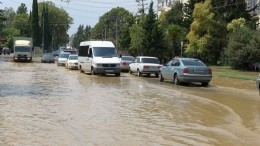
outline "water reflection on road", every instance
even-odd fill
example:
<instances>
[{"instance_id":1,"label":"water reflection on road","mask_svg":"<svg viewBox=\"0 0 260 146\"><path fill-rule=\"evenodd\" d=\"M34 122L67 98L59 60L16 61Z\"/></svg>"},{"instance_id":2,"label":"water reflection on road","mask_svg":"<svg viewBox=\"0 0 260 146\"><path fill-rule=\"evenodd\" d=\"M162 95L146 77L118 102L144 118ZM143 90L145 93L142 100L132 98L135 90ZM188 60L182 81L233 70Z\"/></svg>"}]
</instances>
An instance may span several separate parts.
<instances>
[{"instance_id":1,"label":"water reflection on road","mask_svg":"<svg viewBox=\"0 0 260 146\"><path fill-rule=\"evenodd\" d=\"M125 73L120 77L108 76L92 76L80 73L74 70L71 71L53 64L27 63L0 62L0 80L0 145L136 145L242 145L259 145L260 141L260 98L255 89L250 87L252 82L246 82L245 88L235 88L221 85L220 79L213 80L209 88L194 85L186 86L176 86L170 83L165 82L161 83L155 78L141 78Z\"/></svg>"}]
</instances>

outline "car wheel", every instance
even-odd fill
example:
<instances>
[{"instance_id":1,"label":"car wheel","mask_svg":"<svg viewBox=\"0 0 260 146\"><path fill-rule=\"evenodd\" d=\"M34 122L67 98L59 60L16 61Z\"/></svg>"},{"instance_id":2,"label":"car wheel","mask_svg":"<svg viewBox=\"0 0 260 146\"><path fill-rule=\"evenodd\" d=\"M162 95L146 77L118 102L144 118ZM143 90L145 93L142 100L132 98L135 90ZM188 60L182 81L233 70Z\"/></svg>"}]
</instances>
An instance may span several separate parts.
<instances>
[{"instance_id":1,"label":"car wheel","mask_svg":"<svg viewBox=\"0 0 260 146\"><path fill-rule=\"evenodd\" d=\"M120 73L116 73L115 75L116 77L120 77Z\"/></svg>"},{"instance_id":2,"label":"car wheel","mask_svg":"<svg viewBox=\"0 0 260 146\"><path fill-rule=\"evenodd\" d=\"M80 73L83 73L83 71L80 65L79 68Z\"/></svg>"},{"instance_id":3,"label":"car wheel","mask_svg":"<svg viewBox=\"0 0 260 146\"><path fill-rule=\"evenodd\" d=\"M201 83L201 85L204 87L206 87L210 84L207 82L203 82L205 83Z\"/></svg>"},{"instance_id":4,"label":"car wheel","mask_svg":"<svg viewBox=\"0 0 260 146\"><path fill-rule=\"evenodd\" d=\"M91 75L96 75L96 74L93 67L91 69Z\"/></svg>"},{"instance_id":5,"label":"car wheel","mask_svg":"<svg viewBox=\"0 0 260 146\"><path fill-rule=\"evenodd\" d=\"M164 81L164 79L161 73L159 75L159 80L160 82Z\"/></svg>"},{"instance_id":6,"label":"car wheel","mask_svg":"<svg viewBox=\"0 0 260 146\"><path fill-rule=\"evenodd\" d=\"M175 85L179 85L180 83L179 78L178 80L178 75L176 73L173 78L173 82Z\"/></svg>"},{"instance_id":7,"label":"car wheel","mask_svg":"<svg viewBox=\"0 0 260 146\"><path fill-rule=\"evenodd\" d=\"M155 74L156 78L160 77L159 76L159 74Z\"/></svg>"},{"instance_id":8,"label":"car wheel","mask_svg":"<svg viewBox=\"0 0 260 146\"><path fill-rule=\"evenodd\" d=\"M137 76L140 77L141 77L142 74L138 68L137 72Z\"/></svg>"}]
</instances>

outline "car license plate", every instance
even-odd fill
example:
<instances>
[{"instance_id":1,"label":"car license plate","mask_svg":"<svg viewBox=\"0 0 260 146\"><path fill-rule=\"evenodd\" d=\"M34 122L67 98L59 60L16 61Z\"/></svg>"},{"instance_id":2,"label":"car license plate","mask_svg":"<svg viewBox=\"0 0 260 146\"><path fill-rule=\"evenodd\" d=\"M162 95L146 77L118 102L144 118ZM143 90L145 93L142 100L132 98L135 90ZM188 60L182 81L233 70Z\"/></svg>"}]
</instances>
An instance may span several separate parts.
<instances>
[{"instance_id":1,"label":"car license plate","mask_svg":"<svg viewBox=\"0 0 260 146\"><path fill-rule=\"evenodd\" d=\"M114 72L114 70L107 70L105 71L109 73Z\"/></svg>"},{"instance_id":2,"label":"car license plate","mask_svg":"<svg viewBox=\"0 0 260 146\"><path fill-rule=\"evenodd\" d=\"M204 69L194 69L194 73L203 73L204 71Z\"/></svg>"}]
</instances>

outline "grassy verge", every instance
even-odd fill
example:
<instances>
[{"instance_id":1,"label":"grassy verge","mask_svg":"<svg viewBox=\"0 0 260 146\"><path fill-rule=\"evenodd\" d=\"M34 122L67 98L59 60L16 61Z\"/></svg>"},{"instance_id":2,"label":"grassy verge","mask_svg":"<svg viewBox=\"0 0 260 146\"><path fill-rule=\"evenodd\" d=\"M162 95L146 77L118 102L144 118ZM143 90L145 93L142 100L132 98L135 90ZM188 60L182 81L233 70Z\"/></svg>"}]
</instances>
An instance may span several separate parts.
<instances>
[{"instance_id":1,"label":"grassy verge","mask_svg":"<svg viewBox=\"0 0 260 146\"><path fill-rule=\"evenodd\" d=\"M210 67L213 71L213 76L221 77L232 78L242 79L251 80L256 80L256 79L259 75L260 72L258 71L252 71L236 70L230 68L232 67L226 66L210 66Z\"/></svg>"}]
</instances>

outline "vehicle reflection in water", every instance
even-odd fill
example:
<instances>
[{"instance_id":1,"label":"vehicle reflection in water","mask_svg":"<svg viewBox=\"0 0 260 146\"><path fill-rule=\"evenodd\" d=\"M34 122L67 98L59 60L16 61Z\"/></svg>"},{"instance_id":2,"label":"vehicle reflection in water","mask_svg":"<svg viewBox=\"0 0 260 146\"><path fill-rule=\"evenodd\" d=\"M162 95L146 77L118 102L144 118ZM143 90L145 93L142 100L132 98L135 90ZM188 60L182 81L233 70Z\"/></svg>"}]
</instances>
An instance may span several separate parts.
<instances>
[{"instance_id":1,"label":"vehicle reflection in water","mask_svg":"<svg viewBox=\"0 0 260 146\"><path fill-rule=\"evenodd\" d=\"M78 71L71 71L53 64L27 63L20 63L6 62L1 64L0 85L0 143L4 145L123 145L242 145L258 145L260 141L260 100L255 90L250 88L252 82L246 82L245 88L238 89L226 86L218 86L222 82L213 80L208 87L202 87L194 85L184 86L176 86L168 82L160 83L157 78L149 77L138 78L132 75L126 73L122 74L120 78L112 76L95 76L83 74Z\"/></svg>"}]
</instances>

